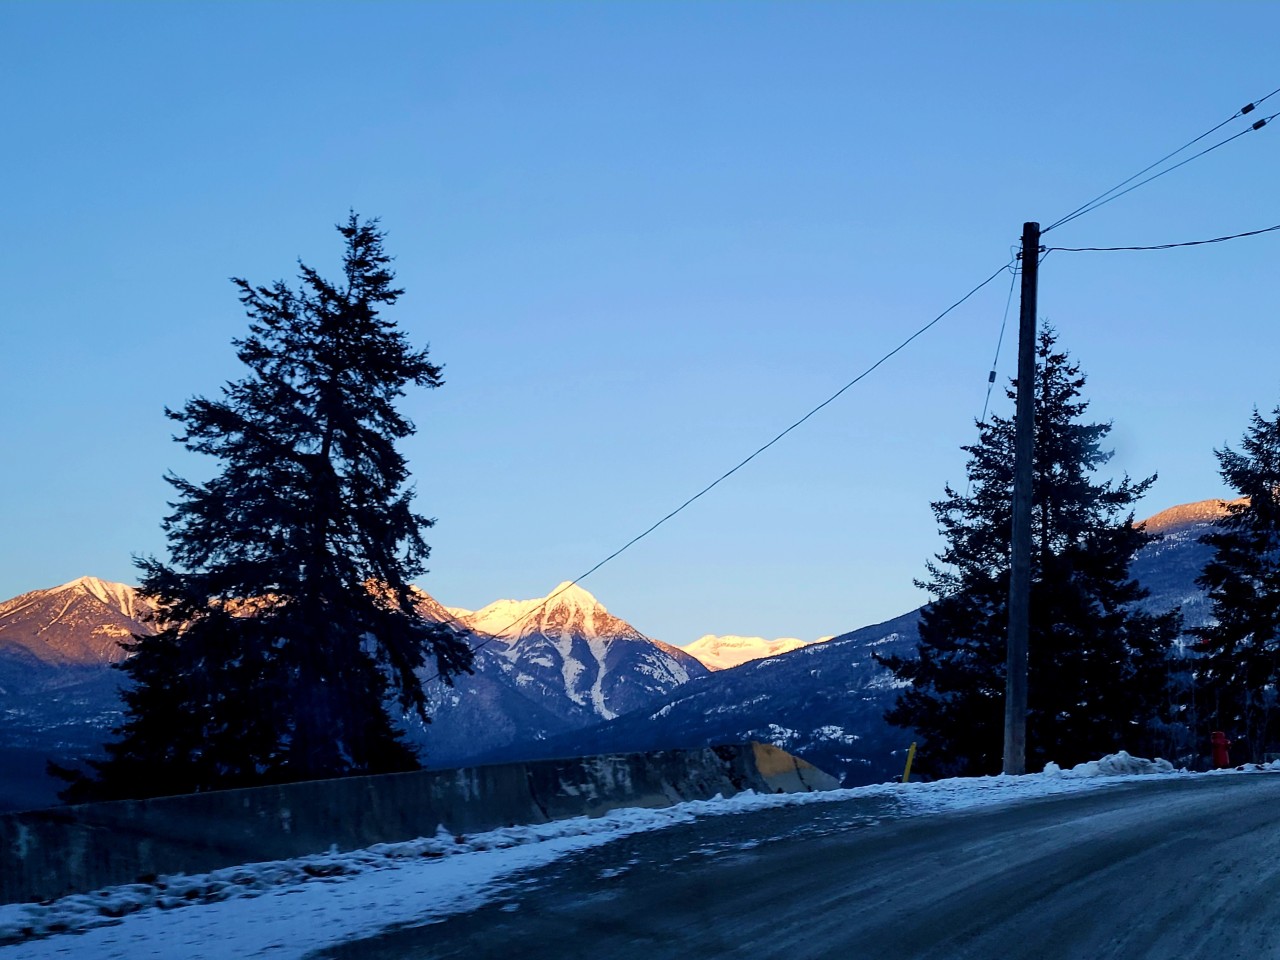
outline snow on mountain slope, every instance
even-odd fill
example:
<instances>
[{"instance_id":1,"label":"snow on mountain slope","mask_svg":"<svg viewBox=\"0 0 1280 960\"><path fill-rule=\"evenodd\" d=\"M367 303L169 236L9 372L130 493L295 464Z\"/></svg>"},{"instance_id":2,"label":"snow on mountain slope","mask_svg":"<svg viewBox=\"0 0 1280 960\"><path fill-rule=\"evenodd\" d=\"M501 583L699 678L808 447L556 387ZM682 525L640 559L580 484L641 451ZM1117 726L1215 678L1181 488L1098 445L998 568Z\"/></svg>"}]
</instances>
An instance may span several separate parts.
<instances>
[{"instance_id":1,"label":"snow on mountain slope","mask_svg":"<svg viewBox=\"0 0 1280 960\"><path fill-rule=\"evenodd\" d=\"M498 600L463 618L468 627L478 632L513 640L536 634L546 635L559 632L573 632L586 638L643 637L634 628L609 613L592 594L576 584L567 581L559 584L544 597L527 600Z\"/></svg>"},{"instance_id":2,"label":"snow on mountain slope","mask_svg":"<svg viewBox=\"0 0 1280 960\"><path fill-rule=\"evenodd\" d=\"M910 734L892 729L882 719L894 690L890 676L871 657L872 652L907 653L915 646L918 610L901 617L779 655L713 673L704 680L677 688L663 701L612 720L535 744L519 745L522 753L501 753L485 759L504 760L695 747L752 740L774 743L853 785L883 780L901 768L901 753L910 744Z\"/></svg>"},{"instance_id":3,"label":"snow on mountain slope","mask_svg":"<svg viewBox=\"0 0 1280 960\"><path fill-rule=\"evenodd\" d=\"M1209 525L1226 514L1228 506L1246 502L1242 500L1226 501L1219 499L1210 499L1175 506L1160 512L1140 522L1148 532L1159 534L1181 533L1189 529Z\"/></svg>"},{"instance_id":4,"label":"snow on mountain slope","mask_svg":"<svg viewBox=\"0 0 1280 960\"><path fill-rule=\"evenodd\" d=\"M0 780L0 809L32 808L54 803L59 786L44 771L48 759L66 763L95 753L109 730L120 719L118 689L123 676L109 667L126 656L119 643L134 634L151 634L155 629L143 619L151 608L133 587L84 576L51 589L31 591L0 604L0 768L6 773Z\"/></svg>"},{"instance_id":5,"label":"snow on mountain slope","mask_svg":"<svg viewBox=\"0 0 1280 960\"><path fill-rule=\"evenodd\" d=\"M459 677L452 688L433 679L429 692L435 723L408 722L409 737L424 747L426 764L439 767L489 760L678 747L750 739L774 743L855 784L899 772L905 732L886 727L881 717L896 695L891 679L869 659L872 649L907 653L914 647L916 614L712 673L687 652L652 639L606 611L588 592L574 586L551 600L501 601L474 612L447 608L422 592L417 606L427 618L491 631L469 637L478 650L475 674ZM104 739L119 718L118 673L105 667L122 653L114 640L132 631L147 632L144 601L128 586L83 578L50 590L34 591L0 604L0 766L10 773L8 784L0 783L0 808L37 805L19 774L29 767L32 784L43 777L44 758L70 761ZM1222 510L1221 501L1201 501L1158 513L1146 523L1162 537L1139 552L1131 573L1153 592L1143 606L1158 612L1180 604L1189 627L1205 621L1210 610L1194 581L1211 553L1199 540ZM53 800L51 785L34 785L40 796ZM530 618L513 628L511 623L526 612ZM432 679L434 663L422 675Z\"/></svg>"},{"instance_id":6,"label":"snow on mountain slope","mask_svg":"<svg viewBox=\"0 0 1280 960\"><path fill-rule=\"evenodd\" d=\"M1160 613L1178 606L1181 610L1185 628L1205 625L1213 616L1206 593L1194 582L1214 552L1199 539L1211 531L1215 521L1225 515L1229 501L1214 499L1176 506L1158 513L1143 522L1148 532L1158 534L1159 539L1143 548L1135 558L1129 573L1151 592L1140 605L1151 613Z\"/></svg>"},{"instance_id":7,"label":"snow on mountain slope","mask_svg":"<svg viewBox=\"0 0 1280 960\"><path fill-rule=\"evenodd\" d=\"M529 747L527 756L536 757L694 747L753 739L772 743L843 779L847 787L898 775L912 733L886 725L882 717L897 697L898 687L891 675L872 660L872 652L910 655L918 641L918 610L893 620L712 674L707 680L674 690L663 703ZM1180 605L1188 626L1204 622L1210 612L1195 579L1212 552L1198 540L1224 511L1220 501L1205 501L1165 511L1148 520L1148 529L1161 535L1137 554L1130 573L1152 592L1143 607L1158 613Z\"/></svg>"},{"instance_id":8,"label":"snow on mountain slope","mask_svg":"<svg viewBox=\"0 0 1280 960\"><path fill-rule=\"evenodd\" d=\"M513 627L534 611L544 598L522 601L502 599L493 602L476 611L457 610L458 617L471 629L478 633L508 639L518 638L518 627Z\"/></svg>"},{"instance_id":9,"label":"snow on mountain slope","mask_svg":"<svg viewBox=\"0 0 1280 960\"><path fill-rule=\"evenodd\" d=\"M434 669L425 672L431 723L424 725L417 717L407 717L404 726L407 738L419 748L423 766L440 769L464 765L480 753L511 748L515 744L540 741L589 725L598 719L594 713L569 701L559 689L520 678L514 666L490 646L477 650L472 673L455 677L451 686L434 679Z\"/></svg>"},{"instance_id":10,"label":"snow on mountain slope","mask_svg":"<svg viewBox=\"0 0 1280 960\"><path fill-rule=\"evenodd\" d=\"M134 634L151 634L155 629L143 619L152 609L146 600L132 587L91 577L82 577L51 589L31 591L0 604L0 652L15 656L26 654L45 665L88 665L119 661L126 655L118 643Z\"/></svg>"},{"instance_id":11,"label":"snow on mountain slope","mask_svg":"<svg viewBox=\"0 0 1280 960\"><path fill-rule=\"evenodd\" d=\"M436 768L463 764L482 753L545 740L662 699L676 686L708 672L699 662L675 648L648 638L606 611L587 591L560 585L550 601L498 602L479 612L478 621L500 631L513 618L502 619L513 609L538 612L504 638L472 633L464 622L424 591L415 589L416 606L423 617L467 632L467 642L478 649L473 673L456 678L452 687L436 679L434 662L423 670L433 722L428 725L413 717L405 719L407 737L422 749L423 763ZM47 758L66 764L95 752L121 718L118 688L124 677L106 667L124 657L117 640L154 631L142 618L151 609L135 588L87 577L47 590L33 591L0 604L0 760L11 776L0 788L0 808L41 806L54 802L56 784L43 773Z\"/></svg>"},{"instance_id":12,"label":"snow on mountain slope","mask_svg":"<svg viewBox=\"0 0 1280 960\"><path fill-rule=\"evenodd\" d=\"M624 621L610 614L587 590L565 581L542 598L527 600L500 600L461 618L469 629L497 640L486 648L495 649L514 669L517 684L540 685L560 689L569 702L606 721L664 696L674 689L709 672L697 659L679 649L646 636Z\"/></svg>"},{"instance_id":13,"label":"snow on mountain slope","mask_svg":"<svg viewBox=\"0 0 1280 960\"><path fill-rule=\"evenodd\" d=\"M417 612L425 618L436 622L443 623L455 622L457 618L455 613L442 605L424 590L412 585L410 592L414 598L414 604Z\"/></svg>"},{"instance_id":14,"label":"snow on mountain slope","mask_svg":"<svg viewBox=\"0 0 1280 960\"><path fill-rule=\"evenodd\" d=\"M815 643L824 642L832 637L823 637L816 641L806 641L795 638L778 638L770 641L762 637L747 637L732 635L719 636L707 634L681 648L713 671L728 669L751 661L774 656Z\"/></svg>"}]
</instances>

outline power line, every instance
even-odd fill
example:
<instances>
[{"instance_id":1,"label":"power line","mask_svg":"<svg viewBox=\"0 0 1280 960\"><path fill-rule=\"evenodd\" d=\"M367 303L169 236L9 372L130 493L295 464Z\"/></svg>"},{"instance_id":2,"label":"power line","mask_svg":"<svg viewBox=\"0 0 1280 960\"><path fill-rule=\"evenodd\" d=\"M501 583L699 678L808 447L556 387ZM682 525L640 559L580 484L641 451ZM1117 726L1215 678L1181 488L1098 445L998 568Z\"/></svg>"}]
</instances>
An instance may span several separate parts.
<instances>
[{"instance_id":1,"label":"power line","mask_svg":"<svg viewBox=\"0 0 1280 960\"><path fill-rule=\"evenodd\" d=\"M829 405L990 283L1003 271L1012 267L1017 259L1016 255L926 324L920 328L830 396L653 524L532 608L472 648L474 653L546 607L553 600L607 564L683 511ZM1261 98L1242 107L1231 116L1043 229L1042 234L1081 216L1254 130L1260 129L1280 114L1274 114L1172 166L1136 183L1132 182L1207 137L1232 121L1253 111L1260 104L1280 92L1277 88ZM1219 242L1280 229L1279 225L1263 230L1200 241L1144 247L1088 248L1042 247L1038 263L1054 250L1075 252L1096 251L1162 249ZM998 360L1017 274L1017 270L1010 270L1013 275L997 345L994 367ZM985 421L994 382L994 368L988 384L981 423ZM454 623L466 627L458 618L451 616L445 624ZM428 683L442 676L438 672Z\"/></svg>"},{"instance_id":2,"label":"power line","mask_svg":"<svg viewBox=\"0 0 1280 960\"><path fill-rule=\"evenodd\" d=\"M559 596L597 571L673 518L814 416L934 326L990 283L1003 271L1009 270L1012 277L988 384L980 423L985 422L1011 303L1018 272L1013 266L1018 260L1016 255L935 317L881 357L834 393L700 490L603 559L544 599L537 605L472 647L472 652L478 651L543 609ZM1087 247L1049 247L1041 249L1040 262L1053 251L1072 252L1103 252L1164 250L1217 243L1279 231L1278 225L1235 234L1199 240L1143 246ZM466 627L457 617L450 616L444 624L454 623ZM440 678L438 672L428 683Z\"/></svg>"},{"instance_id":3,"label":"power line","mask_svg":"<svg viewBox=\"0 0 1280 960\"><path fill-rule=\"evenodd\" d=\"M1074 248L1070 247L1047 247L1046 254L1052 251L1075 252L1152 251L1219 243L1242 238L1255 236L1280 230L1280 223L1269 227L1230 235L1191 241L1141 246L1083 247Z\"/></svg>"},{"instance_id":4,"label":"power line","mask_svg":"<svg viewBox=\"0 0 1280 960\"><path fill-rule=\"evenodd\" d=\"M1014 289L1016 285L1020 270L1012 266L1012 261L1008 267L1011 277L1010 288L1007 297L994 356L988 378L982 413L978 421L979 426L985 424L987 414L992 393L997 377L998 362L1007 325L1008 316ZM972 477L966 479L965 500L969 498L972 486ZM1020 252L1013 255L1015 261L1020 258Z\"/></svg>"},{"instance_id":5,"label":"power line","mask_svg":"<svg viewBox=\"0 0 1280 960\"><path fill-rule=\"evenodd\" d=\"M996 381L998 362L1007 325L1007 321L1013 294L1016 285L1019 271L1010 269L1011 281L998 338L994 357L988 379L988 383L982 413L979 421L980 425L985 422L994 385Z\"/></svg>"},{"instance_id":6,"label":"power line","mask_svg":"<svg viewBox=\"0 0 1280 960\"><path fill-rule=\"evenodd\" d=\"M1246 105L1241 111L1241 114L1245 114L1249 112L1258 105L1278 93L1280 93L1280 89L1279 87L1258 100Z\"/></svg>"},{"instance_id":7,"label":"power line","mask_svg":"<svg viewBox=\"0 0 1280 960\"><path fill-rule=\"evenodd\" d=\"M1174 165L1163 170L1119 192L1112 195L1061 221L1059 225L1091 212L1148 183L1165 175L1250 132L1260 129L1280 114L1280 112L1256 122L1252 125Z\"/></svg>"},{"instance_id":8,"label":"power line","mask_svg":"<svg viewBox=\"0 0 1280 960\"><path fill-rule=\"evenodd\" d=\"M683 511L810 419L934 326L985 287L1016 261L1016 257L1001 266L960 298L881 357L835 392L725 472L617 549L513 621L472 647L472 652L478 651L547 606L553 600L601 568ZM451 616L445 624L452 622L464 626L458 618ZM440 678L442 674L438 673L425 682L429 683Z\"/></svg>"},{"instance_id":9,"label":"power line","mask_svg":"<svg viewBox=\"0 0 1280 960\"><path fill-rule=\"evenodd\" d=\"M1057 220L1042 230L1042 234L1088 213L1182 165L1224 145L1239 136L1266 125L1275 115L1259 121L1237 134L1193 156L1122 191L1122 189L1140 177L1181 153L1233 121L1254 111L1259 105L1280 92L1278 88L1264 96L1243 106L1229 117L1116 185Z\"/></svg>"},{"instance_id":10,"label":"power line","mask_svg":"<svg viewBox=\"0 0 1280 960\"><path fill-rule=\"evenodd\" d=\"M1067 214L1044 229L1042 234L1088 212L1096 204L1100 205L1100 201L1144 174L1175 156L1237 118L1240 114L1236 114L1139 171L1128 178Z\"/></svg>"}]
</instances>

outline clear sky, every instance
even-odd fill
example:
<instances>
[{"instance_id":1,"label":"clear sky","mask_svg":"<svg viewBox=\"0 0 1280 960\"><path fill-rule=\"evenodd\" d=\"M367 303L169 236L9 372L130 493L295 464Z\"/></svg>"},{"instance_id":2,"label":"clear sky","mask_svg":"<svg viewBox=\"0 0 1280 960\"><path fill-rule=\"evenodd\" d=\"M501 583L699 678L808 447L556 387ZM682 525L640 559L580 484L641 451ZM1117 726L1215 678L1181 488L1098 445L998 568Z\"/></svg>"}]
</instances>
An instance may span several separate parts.
<instances>
[{"instance_id":1,"label":"clear sky","mask_svg":"<svg viewBox=\"0 0 1280 960\"><path fill-rule=\"evenodd\" d=\"M133 583L132 554L163 553L164 471L199 477L210 468L172 442L162 411L243 374L229 342L246 329L229 276L264 282L293 275L297 258L332 270L347 209L381 217L406 295L394 317L445 366L446 387L404 401L420 432L407 445L422 510L438 519L426 589L449 606L537 596L594 564L831 393L1009 258L1024 219L1048 223L1280 85L1280 5L1256 3L42 3L0 2L3 228L0 232L0 598L89 574ZM961 445L973 441L1009 284L1004 277L717 490L584 583L614 612L653 636L682 645L707 632L815 638L898 615L926 599L912 584L939 543L928 503L964 475ZM1113 422L1116 469L1160 477L1142 512L1224 494L1212 449L1239 438L1252 407L1280 404L1277 317L1280 234L1164 253L1052 254L1044 263L1039 309L1087 371L1093 416ZM1279 223L1280 120L1048 235L1045 242L1073 246L1162 243L1222 235ZM1002 381L1013 372L1017 303L999 366Z\"/></svg>"}]
</instances>

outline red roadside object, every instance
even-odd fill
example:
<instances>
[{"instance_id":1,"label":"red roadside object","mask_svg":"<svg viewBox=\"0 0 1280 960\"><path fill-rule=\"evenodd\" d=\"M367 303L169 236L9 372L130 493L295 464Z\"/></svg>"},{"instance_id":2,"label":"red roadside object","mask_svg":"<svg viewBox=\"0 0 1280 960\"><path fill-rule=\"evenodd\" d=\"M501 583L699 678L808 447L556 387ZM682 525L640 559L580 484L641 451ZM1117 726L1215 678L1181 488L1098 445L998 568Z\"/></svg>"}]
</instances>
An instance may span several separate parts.
<instances>
[{"instance_id":1,"label":"red roadside object","mask_svg":"<svg viewBox=\"0 0 1280 960\"><path fill-rule=\"evenodd\" d=\"M1223 731L1213 731L1211 735L1212 755L1212 764L1215 769L1223 769L1231 766L1229 754L1229 749L1231 742Z\"/></svg>"}]
</instances>

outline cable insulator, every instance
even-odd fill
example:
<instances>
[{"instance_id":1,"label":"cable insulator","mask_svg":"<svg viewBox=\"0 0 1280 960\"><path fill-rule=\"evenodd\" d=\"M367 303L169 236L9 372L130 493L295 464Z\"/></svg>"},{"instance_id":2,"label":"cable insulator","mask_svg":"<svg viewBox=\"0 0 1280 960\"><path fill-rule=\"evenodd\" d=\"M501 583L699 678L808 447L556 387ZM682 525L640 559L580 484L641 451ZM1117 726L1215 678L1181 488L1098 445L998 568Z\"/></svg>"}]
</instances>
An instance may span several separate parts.
<instances>
[{"instance_id":1,"label":"cable insulator","mask_svg":"<svg viewBox=\"0 0 1280 960\"><path fill-rule=\"evenodd\" d=\"M993 384L996 380L997 374L995 370L991 370L989 374L988 383Z\"/></svg>"},{"instance_id":2,"label":"cable insulator","mask_svg":"<svg viewBox=\"0 0 1280 960\"><path fill-rule=\"evenodd\" d=\"M1257 130L1265 126L1268 122L1266 118L1256 121L1252 126L1252 130Z\"/></svg>"},{"instance_id":3,"label":"cable insulator","mask_svg":"<svg viewBox=\"0 0 1280 960\"><path fill-rule=\"evenodd\" d=\"M1240 115L1244 115L1252 112L1255 108L1255 104L1251 102L1242 107L1240 111Z\"/></svg>"}]
</instances>

